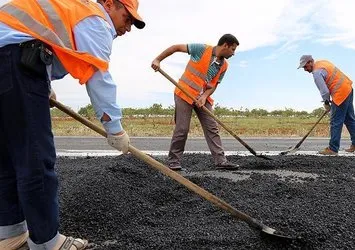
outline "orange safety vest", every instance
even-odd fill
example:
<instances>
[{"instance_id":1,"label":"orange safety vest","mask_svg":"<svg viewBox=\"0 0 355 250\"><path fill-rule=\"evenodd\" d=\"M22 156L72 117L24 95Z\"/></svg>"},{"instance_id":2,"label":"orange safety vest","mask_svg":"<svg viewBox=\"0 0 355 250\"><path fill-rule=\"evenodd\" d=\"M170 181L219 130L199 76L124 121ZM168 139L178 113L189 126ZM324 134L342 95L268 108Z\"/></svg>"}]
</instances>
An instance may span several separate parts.
<instances>
[{"instance_id":1,"label":"orange safety vest","mask_svg":"<svg viewBox=\"0 0 355 250\"><path fill-rule=\"evenodd\" d=\"M319 60L321 61L316 61L314 64L314 70L319 69L323 69L327 71L327 77L325 81L330 93L332 97L332 102L339 106L348 96L352 90L352 82L343 72L330 62L325 60Z\"/></svg>"},{"instance_id":2,"label":"orange safety vest","mask_svg":"<svg viewBox=\"0 0 355 250\"><path fill-rule=\"evenodd\" d=\"M200 60L195 62L190 59L182 76L179 80L179 85L194 97L196 98L206 90L206 89L215 87L216 86L221 73L227 70L228 64L225 59L224 62L216 76L208 84L207 79L207 74L210 64L212 56L213 48L212 46L207 46ZM174 93L191 105L194 102L187 96L176 86ZM213 99L209 96L206 100L213 106Z\"/></svg>"},{"instance_id":3,"label":"orange safety vest","mask_svg":"<svg viewBox=\"0 0 355 250\"><path fill-rule=\"evenodd\" d=\"M97 70L106 71L108 68L108 62L94 56L88 53L76 51L73 29L77 23L89 16L99 16L106 20L104 13L97 4L90 0L14 0L4 5L0 9L0 21L21 32L28 34L37 39L51 46L53 51L66 70L68 72L82 84L86 83Z\"/></svg>"}]
</instances>

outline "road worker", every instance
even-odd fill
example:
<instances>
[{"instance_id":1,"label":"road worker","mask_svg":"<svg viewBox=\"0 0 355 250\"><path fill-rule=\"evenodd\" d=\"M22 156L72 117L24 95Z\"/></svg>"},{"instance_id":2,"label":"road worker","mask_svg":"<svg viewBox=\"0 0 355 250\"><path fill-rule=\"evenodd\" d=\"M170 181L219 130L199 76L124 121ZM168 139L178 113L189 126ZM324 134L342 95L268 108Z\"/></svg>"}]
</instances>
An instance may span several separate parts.
<instances>
[{"instance_id":1,"label":"road worker","mask_svg":"<svg viewBox=\"0 0 355 250\"><path fill-rule=\"evenodd\" d=\"M324 105L325 110L330 111L330 139L329 146L318 152L323 155L338 155L343 124L345 124L350 134L352 143L350 148L346 149L347 152L355 152L355 119L353 103L353 95L352 80L333 64L326 60L315 61L311 55L303 55L300 59L300 63L298 69L302 68L313 75L314 81L320 92Z\"/></svg>"},{"instance_id":2,"label":"road worker","mask_svg":"<svg viewBox=\"0 0 355 250\"><path fill-rule=\"evenodd\" d=\"M58 178L54 170L56 155L51 129L49 95L54 96L51 86L51 80L61 79L69 73L86 87L97 117L102 123L108 135L108 144L127 154L130 139L123 129L121 123L121 110L116 99L116 85L107 69L113 40L131 30L131 24L141 29L146 25L138 13L138 0L102 0L95 2L88 0L14 0L0 7L0 190L0 250L18 249L45 250L73 250L84 249L88 244L87 240L65 236L59 233Z\"/></svg>"},{"instance_id":3,"label":"road worker","mask_svg":"<svg viewBox=\"0 0 355 250\"><path fill-rule=\"evenodd\" d=\"M238 165L232 163L227 160L222 145L217 122L200 107L204 106L211 111L213 110L213 100L211 96L221 82L228 67L227 59L233 56L239 43L235 36L228 34L224 34L219 40L216 46L195 43L191 44L179 44L171 46L165 50L153 60L151 67L157 71L160 67L160 62L177 51L190 54L190 59L182 76L179 81L179 84L194 97L197 99L196 104L177 87L174 92L175 110L175 127L168 156L168 166L173 170L181 170L181 160L184 150L189 130L192 112L194 110L202 126L205 138L214 160L215 165L219 169L237 169Z\"/></svg>"}]
</instances>

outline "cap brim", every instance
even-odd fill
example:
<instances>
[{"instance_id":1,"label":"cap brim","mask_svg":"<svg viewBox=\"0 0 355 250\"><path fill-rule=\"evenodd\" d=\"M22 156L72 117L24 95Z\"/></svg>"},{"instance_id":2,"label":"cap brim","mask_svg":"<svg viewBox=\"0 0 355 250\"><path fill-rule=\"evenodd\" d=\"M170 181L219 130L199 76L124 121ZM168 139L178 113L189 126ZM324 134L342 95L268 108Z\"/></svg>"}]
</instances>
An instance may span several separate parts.
<instances>
[{"instance_id":1,"label":"cap brim","mask_svg":"<svg viewBox=\"0 0 355 250\"><path fill-rule=\"evenodd\" d=\"M145 22L144 22L140 20L135 19L134 23L135 27L139 29L143 29L145 26Z\"/></svg>"},{"instance_id":2,"label":"cap brim","mask_svg":"<svg viewBox=\"0 0 355 250\"><path fill-rule=\"evenodd\" d=\"M298 67L297 69L303 68L306 64L307 63L301 63Z\"/></svg>"},{"instance_id":3,"label":"cap brim","mask_svg":"<svg viewBox=\"0 0 355 250\"><path fill-rule=\"evenodd\" d=\"M136 28L141 29L143 29L145 27L145 23L139 15L136 10L127 6L125 6L134 19L135 19L133 23L134 24Z\"/></svg>"}]
</instances>

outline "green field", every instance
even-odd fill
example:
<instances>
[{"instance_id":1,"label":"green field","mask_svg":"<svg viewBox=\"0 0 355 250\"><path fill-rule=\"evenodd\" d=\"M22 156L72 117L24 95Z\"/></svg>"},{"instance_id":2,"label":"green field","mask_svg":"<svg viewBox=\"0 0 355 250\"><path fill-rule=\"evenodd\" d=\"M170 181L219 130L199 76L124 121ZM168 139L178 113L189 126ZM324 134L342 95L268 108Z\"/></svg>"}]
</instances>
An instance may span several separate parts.
<instances>
[{"instance_id":1,"label":"green field","mask_svg":"<svg viewBox=\"0 0 355 250\"><path fill-rule=\"evenodd\" d=\"M301 137L305 135L318 119L317 117L299 118L301 117L262 117L258 118L252 117L219 117L220 120L235 133L239 136L248 137ZM172 116L164 117L160 117L144 116L140 117L126 116L122 121L123 127L131 137L142 136L158 136L169 137L172 135L174 127L174 121ZM96 132L92 131L76 121L68 117L53 117L52 120L53 131L55 136L99 136ZM310 136L317 137L329 137L329 117L325 117L316 127L313 131ZM189 136L196 137L204 136L201 127L197 118L193 117L191 123ZM220 128L221 135L224 137L230 136L229 133L222 128ZM344 126L343 136L348 137L348 132ZM91 121L98 125L101 125L96 119L92 118Z\"/></svg>"}]
</instances>

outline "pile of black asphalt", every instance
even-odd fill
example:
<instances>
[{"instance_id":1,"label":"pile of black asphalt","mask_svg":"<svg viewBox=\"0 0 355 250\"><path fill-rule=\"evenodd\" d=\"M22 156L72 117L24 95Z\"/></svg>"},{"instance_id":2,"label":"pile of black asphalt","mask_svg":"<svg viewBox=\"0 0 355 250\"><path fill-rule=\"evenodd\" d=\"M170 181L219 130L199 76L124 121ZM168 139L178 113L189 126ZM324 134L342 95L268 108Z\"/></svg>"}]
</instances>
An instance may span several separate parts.
<instances>
[{"instance_id":1,"label":"pile of black asphalt","mask_svg":"<svg viewBox=\"0 0 355 250\"><path fill-rule=\"evenodd\" d=\"M215 171L211 156L207 154L185 154L183 160L184 170L180 173L195 183L226 201L234 207L267 225L287 235L301 237L293 241L283 241L262 236L259 231L252 228L246 223L235 218L185 188L185 187L130 155L110 157L58 158L56 166L60 182L61 232L67 235L84 237L90 241L90 249L116 250L121 249L354 249L355 241L355 162L353 157L281 156L272 156L273 161L264 160L253 156L227 156L230 161L240 164L241 169L237 171ZM301 172L305 177L282 176L275 174L275 170ZM248 178L237 180L225 178L228 174L236 176L244 176L249 173ZM163 163L167 158L160 156L154 158Z\"/></svg>"}]
</instances>

